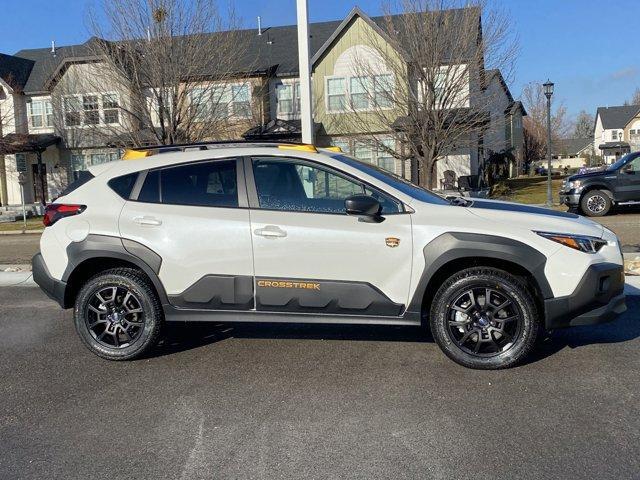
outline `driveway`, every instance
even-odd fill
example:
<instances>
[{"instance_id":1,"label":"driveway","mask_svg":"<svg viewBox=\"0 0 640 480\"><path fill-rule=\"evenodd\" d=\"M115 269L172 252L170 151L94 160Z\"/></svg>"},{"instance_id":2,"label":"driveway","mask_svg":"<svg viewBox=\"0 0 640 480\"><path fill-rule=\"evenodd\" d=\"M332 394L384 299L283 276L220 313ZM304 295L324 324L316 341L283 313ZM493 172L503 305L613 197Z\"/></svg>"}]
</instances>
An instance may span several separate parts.
<instances>
[{"instance_id":1,"label":"driveway","mask_svg":"<svg viewBox=\"0 0 640 480\"><path fill-rule=\"evenodd\" d=\"M123 363L108 362L95 357L84 348L74 333L70 313L62 311L36 288L0 288L0 478L134 479L417 478L532 478L639 478L640 419L637 412L640 398L640 296L629 299L630 311L614 323L557 332L540 345L537 356L527 365L504 371L485 372L463 369L444 357L426 334L417 328L272 325L217 325L175 326L169 330L166 342L148 359Z\"/></svg>"}]
</instances>

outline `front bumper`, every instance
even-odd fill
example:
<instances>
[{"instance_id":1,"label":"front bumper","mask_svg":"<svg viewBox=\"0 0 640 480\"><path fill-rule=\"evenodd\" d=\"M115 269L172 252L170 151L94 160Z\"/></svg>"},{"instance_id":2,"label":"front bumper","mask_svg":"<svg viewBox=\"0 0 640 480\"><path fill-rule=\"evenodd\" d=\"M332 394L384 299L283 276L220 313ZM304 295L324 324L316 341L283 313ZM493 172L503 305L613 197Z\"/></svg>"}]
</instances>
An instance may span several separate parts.
<instances>
[{"instance_id":1,"label":"front bumper","mask_svg":"<svg viewBox=\"0 0 640 480\"><path fill-rule=\"evenodd\" d=\"M620 314L626 311L624 288L625 283L623 266L610 263L603 263L590 266L574 292L568 296L545 300L546 328L553 329L584 325L589 325L608 322L613 320Z\"/></svg>"},{"instance_id":2,"label":"front bumper","mask_svg":"<svg viewBox=\"0 0 640 480\"><path fill-rule=\"evenodd\" d=\"M573 190L567 191L560 191L559 195L560 203L571 207L575 207L579 206L581 194L577 193Z\"/></svg>"},{"instance_id":3,"label":"front bumper","mask_svg":"<svg viewBox=\"0 0 640 480\"><path fill-rule=\"evenodd\" d=\"M41 253L37 253L32 260L32 272L34 281L44 292L49 297L54 300L63 308L67 308L65 305L65 295L67 284L60 280L53 278L50 274L47 268Z\"/></svg>"}]
</instances>

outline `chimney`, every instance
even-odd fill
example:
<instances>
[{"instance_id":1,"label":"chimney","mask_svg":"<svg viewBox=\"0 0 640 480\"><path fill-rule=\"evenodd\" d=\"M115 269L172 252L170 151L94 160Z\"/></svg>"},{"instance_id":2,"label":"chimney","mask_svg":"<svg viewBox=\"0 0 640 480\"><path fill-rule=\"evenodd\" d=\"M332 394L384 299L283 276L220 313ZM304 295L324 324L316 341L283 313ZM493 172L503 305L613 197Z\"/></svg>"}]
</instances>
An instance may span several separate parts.
<instances>
[{"instance_id":1,"label":"chimney","mask_svg":"<svg viewBox=\"0 0 640 480\"><path fill-rule=\"evenodd\" d=\"M52 40L51 43L51 52L50 52L53 57L56 57L56 53L55 40Z\"/></svg>"},{"instance_id":2,"label":"chimney","mask_svg":"<svg viewBox=\"0 0 640 480\"><path fill-rule=\"evenodd\" d=\"M257 16L258 34L260 37L262 34L261 21L261 17L259 16Z\"/></svg>"}]
</instances>

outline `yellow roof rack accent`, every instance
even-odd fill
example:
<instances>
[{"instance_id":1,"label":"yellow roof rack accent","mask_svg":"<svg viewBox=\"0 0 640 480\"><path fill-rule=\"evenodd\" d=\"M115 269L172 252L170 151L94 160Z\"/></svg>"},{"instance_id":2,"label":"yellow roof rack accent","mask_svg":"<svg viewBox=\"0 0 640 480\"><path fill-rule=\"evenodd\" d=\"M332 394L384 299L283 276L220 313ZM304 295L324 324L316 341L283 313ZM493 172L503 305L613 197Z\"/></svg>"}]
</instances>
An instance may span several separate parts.
<instances>
[{"instance_id":1,"label":"yellow roof rack accent","mask_svg":"<svg viewBox=\"0 0 640 480\"><path fill-rule=\"evenodd\" d=\"M294 144L288 145L289 144L285 145L278 145L278 149L290 150L303 151L308 152L317 153L317 149L314 145L306 144L298 145Z\"/></svg>"},{"instance_id":2,"label":"yellow roof rack accent","mask_svg":"<svg viewBox=\"0 0 640 480\"><path fill-rule=\"evenodd\" d=\"M335 146L328 146L330 147L326 147L325 150L333 151L334 152L343 153L341 147Z\"/></svg>"},{"instance_id":3,"label":"yellow roof rack accent","mask_svg":"<svg viewBox=\"0 0 640 480\"><path fill-rule=\"evenodd\" d=\"M142 150L126 149L122 158L124 160L133 160L147 157L151 155L151 152L148 150Z\"/></svg>"}]
</instances>

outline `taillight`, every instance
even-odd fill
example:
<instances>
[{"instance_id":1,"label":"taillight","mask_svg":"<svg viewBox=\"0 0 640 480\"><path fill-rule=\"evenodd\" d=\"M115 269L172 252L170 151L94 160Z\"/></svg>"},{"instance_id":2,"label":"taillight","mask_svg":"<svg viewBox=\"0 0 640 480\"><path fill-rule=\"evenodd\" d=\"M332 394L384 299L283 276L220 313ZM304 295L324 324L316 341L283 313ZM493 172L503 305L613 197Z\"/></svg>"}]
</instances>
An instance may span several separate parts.
<instances>
[{"instance_id":1,"label":"taillight","mask_svg":"<svg viewBox=\"0 0 640 480\"><path fill-rule=\"evenodd\" d=\"M51 226L61 218L72 216L82 213L86 209L85 205L54 204L53 204L50 204L45 207L45 213L43 219L43 223L45 227Z\"/></svg>"}]
</instances>

